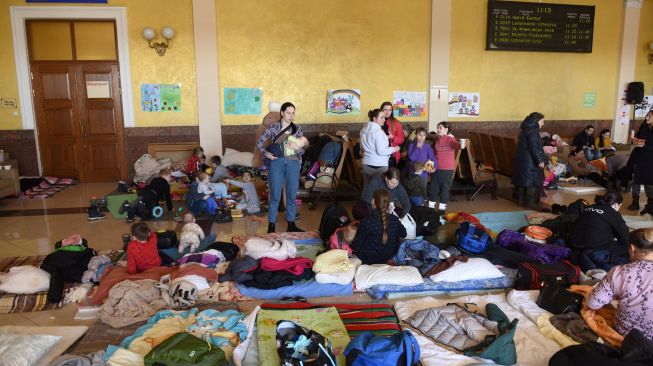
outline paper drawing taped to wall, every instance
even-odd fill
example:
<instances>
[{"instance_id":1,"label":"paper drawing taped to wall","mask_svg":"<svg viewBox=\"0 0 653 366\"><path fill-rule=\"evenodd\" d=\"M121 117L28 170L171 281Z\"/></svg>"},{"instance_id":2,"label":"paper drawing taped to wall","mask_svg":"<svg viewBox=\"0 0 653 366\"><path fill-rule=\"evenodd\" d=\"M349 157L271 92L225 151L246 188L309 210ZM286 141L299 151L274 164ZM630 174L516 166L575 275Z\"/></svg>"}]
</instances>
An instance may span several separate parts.
<instances>
[{"instance_id":1,"label":"paper drawing taped to wall","mask_svg":"<svg viewBox=\"0 0 653 366\"><path fill-rule=\"evenodd\" d=\"M141 84L141 97L142 111L147 112L181 112L181 91L180 84Z\"/></svg>"},{"instance_id":2,"label":"paper drawing taped to wall","mask_svg":"<svg viewBox=\"0 0 653 366\"><path fill-rule=\"evenodd\" d=\"M448 117L478 117L480 114L480 93L471 93L460 92L456 93L449 93L449 100Z\"/></svg>"},{"instance_id":3,"label":"paper drawing taped to wall","mask_svg":"<svg viewBox=\"0 0 653 366\"><path fill-rule=\"evenodd\" d=\"M426 92L394 91L394 117L426 117L426 101L427 99Z\"/></svg>"},{"instance_id":4,"label":"paper drawing taped to wall","mask_svg":"<svg viewBox=\"0 0 653 366\"><path fill-rule=\"evenodd\" d=\"M643 97L642 103L638 104L635 105L635 118L644 118L650 109L651 110L653 107L653 95L647 95Z\"/></svg>"},{"instance_id":5,"label":"paper drawing taped to wall","mask_svg":"<svg viewBox=\"0 0 653 366\"><path fill-rule=\"evenodd\" d=\"M262 110L262 88L224 88L224 114L255 115L261 114Z\"/></svg>"},{"instance_id":6,"label":"paper drawing taped to wall","mask_svg":"<svg viewBox=\"0 0 653 366\"><path fill-rule=\"evenodd\" d=\"M328 90L327 93L326 114L359 114L361 109L360 94L360 90L356 89L340 89L336 90Z\"/></svg>"}]
</instances>

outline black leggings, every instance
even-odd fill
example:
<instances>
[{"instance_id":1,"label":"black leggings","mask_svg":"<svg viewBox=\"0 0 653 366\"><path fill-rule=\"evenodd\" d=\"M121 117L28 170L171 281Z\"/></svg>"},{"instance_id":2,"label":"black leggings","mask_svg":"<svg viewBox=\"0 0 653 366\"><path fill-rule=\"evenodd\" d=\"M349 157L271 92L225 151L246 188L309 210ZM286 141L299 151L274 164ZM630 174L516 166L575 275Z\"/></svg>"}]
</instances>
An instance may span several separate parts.
<instances>
[{"instance_id":1,"label":"black leggings","mask_svg":"<svg viewBox=\"0 0 653 366\"><path fill-rule=\"evenodd\" d=\"M429 201L438 201L442 204L446 204L449 199L450 189L452 184L452 180L454 172L454 170L438 170L432 175L432 179L430 184Z\"/></svg>"}]
</instances>

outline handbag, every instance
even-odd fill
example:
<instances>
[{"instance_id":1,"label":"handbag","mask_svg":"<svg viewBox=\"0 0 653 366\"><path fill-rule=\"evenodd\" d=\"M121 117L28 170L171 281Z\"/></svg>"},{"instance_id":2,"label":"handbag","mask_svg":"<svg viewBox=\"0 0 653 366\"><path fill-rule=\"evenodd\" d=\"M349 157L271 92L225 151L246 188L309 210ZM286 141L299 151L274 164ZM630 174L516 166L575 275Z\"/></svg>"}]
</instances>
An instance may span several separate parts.
<instances>
[{"instance_id":1,"label":"handbag","mask_svg":"<svg viewBox=\"0 0 653 366\"><path fill-rule=\"evenodd\" d=\"M411 366L417 364L420 358L420 347L412 332L405 330L404 332L395 334L391 337L379 336L374 336L372 333L366 332L356 337L349 343L344 352L346 359L347 365L354 366L369 366L384 365Z\"/></svg>"},{"instance_id":2,"label":"handbag","mask_svg":"<svg viewBox=\"0 0 653 366\"><path fill-rule=\"evenodd\" d=\"M160 365L173 366L216 366L229 365L223 350L206 342L199 338L185 332L181 332L173 335L155 347L144 357L144 366L156 366Z\"/></svg>"},{"instance_id":3,"label":"handbag","mask_svg":"<svg viewBox=\"0 0 653 366\"><path fill-rule=\"evenodd\" d=\"M412 239L416 239L416 231L417 229L415 220L412 217L408 212L404 217L400 219L401 224L405 227L407 235L406 235L405 239L412 240Z\"/></svg>"},{"instance_id":4,"label":"handbag","mask_svg":"<svg viewBox=\"0 0 653 366\"><path fill-rule=\"evenodd\" d=\"M568 291L566 288L559 283L548 282L540 289L540 293L536 301L537 305L555 315L570 312L580 313L581 308L584 298L582 295Z\"/></svg>"}]
</instances>

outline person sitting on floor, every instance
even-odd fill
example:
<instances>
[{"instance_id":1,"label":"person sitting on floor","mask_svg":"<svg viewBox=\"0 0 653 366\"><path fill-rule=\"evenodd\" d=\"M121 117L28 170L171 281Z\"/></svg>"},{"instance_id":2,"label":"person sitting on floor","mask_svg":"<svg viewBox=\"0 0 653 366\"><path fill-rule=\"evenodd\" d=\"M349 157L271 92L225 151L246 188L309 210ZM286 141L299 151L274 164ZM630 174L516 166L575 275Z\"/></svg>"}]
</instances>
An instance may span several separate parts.
<instances>
[{"instance_id":1,"label":"person sitting on floor","mask_svg":"<svg viewBox=\"0 0 653 366\"><path fill-rule=\"evenodd\" d=\"M159 206L161 201L165 201L168 211L172 211L173 207L171 195L171 191L169 182L171 178L171 172L168 170L162 170L157 178L152 179L149 185L142 189L139 193L139 197L131 203L125 199L119 209L120 214L127 213L126 223L132 223L136 215L143 220L151 220L154 207Z\"/></svg>"},{"instance_id":2,"label":"person sitting on floor","mask_svg":"<svg viewBox=\"0 0 653 366\"><path fill-rule=\"evenodd\" d=\"M242 176L242 182L236 181L238 180L226 179L224 182L241 188L243 192L243 197L240 202L237 208L242 209L244 213L251 214L256 214L260 212L260 207L258 194L254 184L251 180L251 173L245 171Z\"/></svg>"},{"instance_id":3,"label":"person sitting on floor","mask_svg":"<svg viewBox=\"0 0 653 366\"><path fill-rule=\"evenodd\" d=\"M186 165L185 173L192 179L193 175L196 171L202 171L206 168L204 150L201 146L198 146L193 149L192 154L188 161Z\"/></svg>"},{"instance_id":4,"label":"person sitting on floor","mask_svg":"<svg viewBox=\"0 0 653 366\"><path fill-rule=\"evenodd\" d=\"M601 158L600 157L600 152L596 148L594 142L594 126L588 124L585 129L581 133L574 137L572 144L575 148L581 147L585 154L585 158L589 161Z\"/></svg>"},{"instance_id":5,"label":"person sitting on floor","mask_svg":"<svg viewBox=\"0 0 653 366\"><path fill-rule=\"evenodd\" d=\"M372 211L370 215L362 220L359 225L354 239L351 245L353 253L361 260L363 264L383 264L390 260L396 253L401 239L407 236L406 230L397 217L388 213L391 201L391 196L388 190L382 189L376 189L372 195Z\"/></svg>"},{"instance_id":6,"label":"person sitting on floor","mask_svg":"<svg viewBox=\"0 0 653 366\"><path fill-rule=\"evenodd\" d=\"M634 230L630 235L629 256L633 262L627 264L615 266L608 273L593 289L586 298L586 304L590 309L597 310L615 300L619 301L616 313L615 326L616 331L624 336L634 328L639 330L649 339L653 340L653 295L653 228Z\"/></svg>"},{"instance_id":7,"label":"person sitting on floor","mask_svg":"<svg viewBox=\"0 0 653 366\"><path fill-rule=\"evenodd\" d=\"M619 212L623 198L617 191L611 190L602 196L596 196L595 204L585 207L573 225L570 233L568 246L572 248L572 261L579 264L584 271L599 268L607 271L616 264L622 264L628 261L627 251L629 230L623 218Z\"/></svg>"},{"instance_id":8,"label":"person sitting on floor","mask_svg":"<svg viewBox=\"0 0 653 366\"><path fill-rule=\"evenodd\" d=\"M152 268L161 266L161 260L157 246L157 236L155 232L151 232L147 224L143 222L132 224L131 231L131 240L127 247L127 270L129 274L139 273Z\"/></svg>"},{"instance_id":9,"label":"person sitting on floor","mask_svg":"<svg viewBox=\"0 0 653 366\"><path fill-rule=\"evenodd\" d=\"M221 157L216 155L211 157L209 162L209 166L212 170L212 174L209 180L211 188L215 194L219 198L225 198L228 193L226 184L222 183L223 179L228 179L231 177L228 171L221 163Z\"/></svg>"},{"instance_id":10,"label":"person sitting on floor","mask_svg":"<svg viewBox=\"0 0 653 366\"><path fill-rule=\"evenodd\" d=\"M205 187L208 183L208 175L204 172L200 171L195 174L195 179L189 187L186 197L186 203L188 208L195 216L199 216L204 213L208 213L210 215L215 215L217 207L213 198L210 194L205 193Z\"/></svg>"},{"instance_id":11,"label":"person sitting on floor","mask_svg":"<svg viewBox=\"0 0 653 366\"><path fill-rule=\"evenodd\" d=\"M599 137L596 137L594 144L599 151L602 157L609 153L616 151L615 147L612 144L611 137L611 133L609 129L604 129L600 131Z\"/></svg>"},{"instance_id":12,"label":"person sitting on floor","mask_svg":"<svg viewBox=\"0 0 653 366\"><path fill-rule=\"evenodd\" d=\"M387 191L390 196L390 209L393 210L397 208L396 205L398 202L401 206L401 216L402 216L410 212L411 206L409 197L405 189L400 183L400 171L396 168L389 168L384 174L375 176L371 179L362 196L362 201L370 207L372 206L373 198L373 194L376 190L381 189Z\"/></svg>"},{"instance_id":13,"label":"person sitting on floor","mask_svg":"<svg viewBox=\"0 0 653 366\"><path fill-rule=\"evenodd\" d=\"M424 170L424 164L419 161L415 161L411 169L412 172L406 181L406 189L409 196L412 204L417 206L421 206L427 197L427 181L421 177Z\"/></svg>"},{"instance_id":14,"label":"person sitting on floor","mask_svg":"<svg viewBox=\"0 0 653 366\"><path fill-rule=\"evenodd\" d=\"M608 183L607 179L603 175L603 171L598 167L588 162L585 155L583 147L577 147L569 154L568 162L571 174L579 178L586 178L591 180L602 187L607 187Z\"/></svg>"}]
</instances>

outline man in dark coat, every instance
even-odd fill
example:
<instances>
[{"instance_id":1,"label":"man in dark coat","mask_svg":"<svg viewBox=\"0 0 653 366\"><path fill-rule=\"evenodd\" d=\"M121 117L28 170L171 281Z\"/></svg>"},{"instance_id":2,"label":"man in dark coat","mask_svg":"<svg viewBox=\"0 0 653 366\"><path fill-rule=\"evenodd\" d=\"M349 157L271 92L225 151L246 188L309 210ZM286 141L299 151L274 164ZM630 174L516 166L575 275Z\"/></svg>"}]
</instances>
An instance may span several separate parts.
<instances>
[{"instance_id":1,"label":"man in dark coat","mask_svg":"<svg viewBox=\"0 0 653 366\"><path fill-rule=\"evenodd\" d=\"M639 198L640 188L643 184L647 198L647 202L645 208L639 213L643 215L646 213L653 215L653 139L647 139L645 145L639 148L635 148L632 152L625 169L634 173L634 180L632 196L633 196L633 202L629 208L639 209Z\"/></svg>"},{"instance_id":2,"label":"man in dark coat","mask_svg":"<svg viewBox=\"0 0 653 366\"><path fill-rule=\"evenodd\" d=\"M543 144L539 132L544 123L544 115L537 112L533 112L525 118L521 125L521 130L517 147L517 152L515 157L512 181L516 188L520 206L540 209L540 204L539 202L544 180L544 168L547 158L543 150Z\"/></svg>"},{"instance_id":3,"label":"man in dark coat","mask_svg":"<svg viewBox=\"0 0 653 366\"><path fill-rule=\"evenodd\" d=\"M587 160L590 161L595 160L600 158L600 152L596 148L594 144L595 139L594 136L594 126L588 124L585 129L573 139L572 146L579 147L583 147Z\"/></svg>"}]
</instances>

